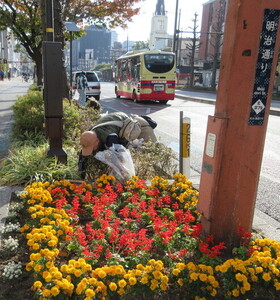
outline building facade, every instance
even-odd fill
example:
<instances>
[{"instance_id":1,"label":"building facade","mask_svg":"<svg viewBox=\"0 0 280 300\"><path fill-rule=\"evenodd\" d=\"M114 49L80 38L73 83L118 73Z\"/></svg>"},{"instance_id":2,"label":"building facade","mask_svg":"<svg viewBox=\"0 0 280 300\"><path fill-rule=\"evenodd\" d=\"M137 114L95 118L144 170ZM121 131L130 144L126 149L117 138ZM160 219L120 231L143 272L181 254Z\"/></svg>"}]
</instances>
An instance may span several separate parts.
<instances>
[{"instance_id":1,"label":"building facade","mask_svg":"<svg viewBox=\"0 0 280 300\"><path fill-rule=\"evenodd\" d=\"M111 35L113 33L105 28L99 28L93 25L91 25L85 29L86 34L80 38L73 41L72 44L72 71L81 70L89 70L93 69L96 64L105 63L110 62L112 38Z\"/></svg>"},{"instance_id":2,"label":"building facade","mask_svg":"<svg viewBox=\"0 0 280 300\"><path fill-rule=\"evenodd\" d=\"M167 34L168 18L165 9L164 0L158 0L156 5L156 9L151 21L151 30L149 42L149 48L152 50L156 49L157 50L163 50L167 48L168 42L168 32Z\"/></svg>"},{"instance_id":3,"label":"building facade","mask_svg":"<svg viewBox=\"0 0 280 300\"><path fill-rule=\"evenodd\" d=\"M224 27L225 23L227 7L227 0L211 0L203 4L203 9L201 26L200 45L199 51L198 55L200 60L202 60L205 64L206 69L208 63L210 68L211 64L216 55L220 61L222 47Z\"/></svg>"}]
</instances>

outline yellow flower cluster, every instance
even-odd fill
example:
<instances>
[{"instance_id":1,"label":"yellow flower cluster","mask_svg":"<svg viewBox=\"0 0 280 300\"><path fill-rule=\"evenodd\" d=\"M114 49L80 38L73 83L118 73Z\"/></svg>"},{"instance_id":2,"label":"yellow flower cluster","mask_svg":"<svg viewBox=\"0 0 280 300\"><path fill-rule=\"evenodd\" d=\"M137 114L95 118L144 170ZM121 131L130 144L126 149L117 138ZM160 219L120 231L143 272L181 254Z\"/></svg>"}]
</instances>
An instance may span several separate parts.
<instances>
[{"instance_id":1,"label":"yellow flower cluster","mask_svg":"<svg viewBox=\"0 0 280 300\"><path fill-rule=\"evenodd\" d=\"M177 263L175 268L173 269L172 274L177 277L178 277L177 283L182 287L185 283L186 284L190 287L191 287L193 282L194 283L200 282L201 290L202 291L206 291L213 297L217 295L217 288L219 287L219 283L216 279L214 275L214 270L212 266L208 266L203 264L195 264L192 262L190 262L186 264L182 263ZM185 270L187 270L188 274L187 276L187 280L184 284L184 279L180 273ZM204 298L199 298L202 299Z\"/></svg>"},{"instance_id":2,"label":"yellow flower cluster","mask_svg":"<svg viewBox=\"0 0 280 300\"><path fill-rule=\"evenodd\" d=\"M215 268L216 271L226 274L233 273L236 284L236 288L228 292L228 295L231 296L237 297L241 294L244 294L252 288L250 282L272 282L276 290L280 290L280 243L276 242L276 241L265 238L266 239L257 239L251 242L251 244L255 250L251 256L247 260L235 259L230 259Z\"/></svg>"},{"instance_id":3,"label":"yellow flower cluster","mask_svg":"<svg viewBox=\"0 0 280 300\"><path fill-rule=\"evenodd\" d=\"M49 192L46 188L49 185L47 184L41 184L41 185L38 183L32 183L32 184L26 187L24 192L21 194L21 198L27 201L27 204L32 205L38 204L44 206L45 203L50 203L52 202L52 198Z\"/></svg>"},{"instance_id":4,"label":"yellow flower cluster","mask_svg":"<svg viewBox=\"0 0 280 300\"><path fill-rule=\"evenodd\" d=\"M117 265L105 266L92 270L91 277L84 278L79 282L75 291L77 295L84 295L86 300L105 298L103 299L108 299L109 293L115 293L122 295L138 284L146 285L150 290L160 289L164 291L168 289L169 278L164 273L164 266L162 261L151 259L146 266L138 264L135 269L126 271L121 265Z\"/></svg>"},{"instance_id":5,"label":"yellow flower cluster","mask_svg":"<svg viewBox=\"0 0 280 300\"><path fill-rule=\"evenodd\" d=\"M54 181L51 185L50 183L48 190L50 191L55 188L61 186L64 188L71 190L73 190L75 186L74 184L67 180L61 180L59 181L58 180Z\"/></svg>"},{"instance_id":6,"label":"yellow flower cluster","mask_svg":"<svg viewBox=\"0 0 280 300\"><path fill-rule=\"evenodd\" d=\"M151 187L154 188L152 187L157 187L160 191L164 191L169 190L169 187L170 185L169 181L161 177L157 176L155 176L151 181Z\"/></svg>"},{"instance_id":7,"label":"yellow flower cluster","mask_svg":"<svg viewBox=\"0 0 280 300\"><path fill-rule=\"evenodd\" d=\"M74 286L71 282L71 277L63 278L62 272L55 266L55 262L60 253L59 244L65 238L66 234L73 231L73 229L70 225L69 216L63 209L58 209L48 206L53 201L48 190L49 183L35 183L25 188L27 192L21 194L22 198L30 205L27 210L29 213L32 220L36 220L36 227L32 228L32 225L25 224L21 229L21 232L27 232L26 234L27 244L32 252L30 256L30 260L26 267L27 272L32 270L36 273L44 280L40 281L35 281L32 288L41 295L39 299L43 300L52 298L62 293L70 296L73 292Z\"/></svg>"},{"instance_id":8,"label":"yellow flower cluster","mask_svg":"<svg viewBox=\"0 0 280 300\"><path fill-rule=\"evenodd\" d=\"M138 282L142 284L146 285L152 290L159 289L164 291L168 289L168 284L169 280L168 276L165 275L164 265L162 261L160 260L156 260L153 259L149 260L146 266L139 264L136 267L136 269L128 271L126 277L125 275L125 279L128 279L130 285L132 285L130 281L135 282L133 285L137 283Z\"/></svg>"},{"instance_id":9,"label":"yellow flower cluster","mask_svg":"<svg viewBox=\"0 0 280 300\"><path fill-rule=\"evenodd\" d=\"M95 184L97 188L97 191L102 193L103 192L106 185L114 185L115 181L116 183L116 178L112 175L103 174L98 178L95 180Z\"/></svg>"}]
</instances>

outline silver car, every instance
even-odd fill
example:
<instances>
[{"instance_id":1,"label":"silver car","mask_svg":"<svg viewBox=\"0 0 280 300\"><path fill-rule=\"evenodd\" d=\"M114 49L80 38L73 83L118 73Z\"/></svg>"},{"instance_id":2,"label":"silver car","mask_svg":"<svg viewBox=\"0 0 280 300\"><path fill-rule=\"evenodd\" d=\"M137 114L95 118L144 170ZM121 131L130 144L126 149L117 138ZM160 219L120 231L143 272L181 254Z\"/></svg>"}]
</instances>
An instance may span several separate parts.
<instances>
[{"instance_id":1,"label":"silver car","mask_svg":"<svg viewBox=\"0 0 280 300\"><path fill-rule=\"evenodd\" d=\"M75 93L76 88L77 90L76 81L77 77L83 72L84 72L87 78L88 84L89 89L86 89L86 96L89 97L93 96L96 100L100 100L101 89L100 88L100 83L98 75L93 71L75 71L77 72L73 72L72 80L72 88Z\"/></svg>"}]
</instances>

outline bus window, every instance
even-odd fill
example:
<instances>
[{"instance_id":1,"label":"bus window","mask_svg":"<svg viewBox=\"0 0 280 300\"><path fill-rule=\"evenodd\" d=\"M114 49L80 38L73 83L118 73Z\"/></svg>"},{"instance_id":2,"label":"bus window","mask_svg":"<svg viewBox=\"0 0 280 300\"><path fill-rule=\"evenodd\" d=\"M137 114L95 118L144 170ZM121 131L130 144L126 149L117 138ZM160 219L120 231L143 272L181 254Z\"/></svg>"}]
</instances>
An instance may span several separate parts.
<instances>
[{"instance_id":1,"label":"bus window","mask_svg":"<svg viewBox=\"0 0 280 300\"><path fill-rule=\"evenodd\" d=\"M145 65L147 69L151 72L158 73L162 73L169 72L174 66L174 55L168 54L145 54L144 57Z\"/></svg>"}]
</instances>

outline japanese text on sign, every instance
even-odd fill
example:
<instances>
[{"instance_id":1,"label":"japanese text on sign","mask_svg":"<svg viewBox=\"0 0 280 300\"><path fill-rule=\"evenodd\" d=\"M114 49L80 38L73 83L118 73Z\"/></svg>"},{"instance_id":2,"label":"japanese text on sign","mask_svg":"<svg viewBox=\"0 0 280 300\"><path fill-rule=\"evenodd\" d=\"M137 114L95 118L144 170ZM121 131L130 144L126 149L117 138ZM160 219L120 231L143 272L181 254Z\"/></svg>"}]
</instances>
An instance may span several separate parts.
<instances>
[{"instance_id":1,"label":"japanese text on sign","mask_svg":"<svg viewBox=\"0 0 280 300\"><path fill-rule=\"evenodd\" d=\"M272 67L272 63L275 50L275 45L277 34L278 29L279 19L280 10L270 9L265 9L264 14L263 23L258 54L258 58L256 66L255 80L252 98L250 115L248 122L249 125L262 125L264 120L266 105L271 74Z\"/></svg>"}]
</instances>

